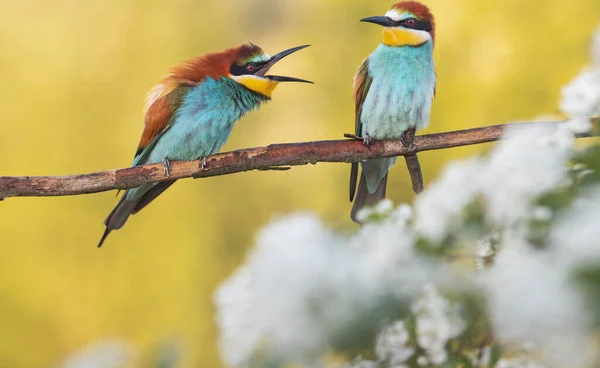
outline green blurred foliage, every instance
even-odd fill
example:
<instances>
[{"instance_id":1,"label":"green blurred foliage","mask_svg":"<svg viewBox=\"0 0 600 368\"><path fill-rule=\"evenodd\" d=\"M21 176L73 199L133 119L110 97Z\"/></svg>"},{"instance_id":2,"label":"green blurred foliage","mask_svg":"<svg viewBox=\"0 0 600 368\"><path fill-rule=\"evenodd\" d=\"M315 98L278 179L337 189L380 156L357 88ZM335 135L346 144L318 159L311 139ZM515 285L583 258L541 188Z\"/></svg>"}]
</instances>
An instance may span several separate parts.
<instances>
[{"instance_id":1,"label":"green blurred foliage","mask_svg":"<svg viewBox=\"0 0 600 368\"><path fill-rule=\"evenodd\" d=\"M240 121L224 150L283 142L336 139L353 130L352 76L360 64L381 40L378 27L357 22L362 17L385 13L391 1L300 0L143 1L3 0L0 4L0 66L2 121L0 128L0 175L50 175L84 173L129 165L142 129L143 94L173 65L189 57L252 41L271 53L308 42L314 45L279 64L276 71L316 81L317 85L281 85L270 104ZM346 193L349 165L322 164L281 172L256 172L199 180L181 181L109 239L101 251L94 248L103 230L102 222L115 203L114 192L77 197L9 199L0 204L0 367L54 367L70 352L98 339L118 337L133 342L144 355L171 337L185 342L181 366L221 367L217 348L212 291L242 260L257 230L275 216L299 210L317 211L336 227L352 229ZM570 80L587 61L591 33L599 21L600 1L580 0L572 2L507 0L500 2L429 0L438 25L435 54L439 86L428 133L534 118L540 114L555 114L561 86ZM427 184L433 180L447 161L477 153L483 146L420 154ZM392 173L389 194L395 202L412 201L409 178L401 164Z\"/></svg>"}]
</instances>

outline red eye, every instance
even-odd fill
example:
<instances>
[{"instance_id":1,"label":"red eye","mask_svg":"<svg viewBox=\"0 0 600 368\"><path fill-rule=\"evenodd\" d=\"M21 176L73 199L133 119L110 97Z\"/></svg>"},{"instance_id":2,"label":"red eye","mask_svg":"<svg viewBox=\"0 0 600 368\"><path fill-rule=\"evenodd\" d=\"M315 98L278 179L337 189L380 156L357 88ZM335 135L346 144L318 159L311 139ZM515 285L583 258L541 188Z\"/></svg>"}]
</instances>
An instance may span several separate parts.
<instances>
[{"instance_id":1,"label":"red eye","mask_svg":"<svg viewBox=\"0 0 600 368\"><path fill-rule=\"evenodd\" d=\"M251 64L250 64L246 66L246 70L250 72L256 71L255 70L255 66Z\"/></svg>"},{"instance_id":2,"label":"red eye","mask_svg":"<svg viewBox=\"0 0 600 368\"><path fill-rule=\"evenodd\" d=\"M409 26L415 26L416 24L416 23L415 19L410 18L405 21L405 24Z\"/></svg>"}]
</instances>

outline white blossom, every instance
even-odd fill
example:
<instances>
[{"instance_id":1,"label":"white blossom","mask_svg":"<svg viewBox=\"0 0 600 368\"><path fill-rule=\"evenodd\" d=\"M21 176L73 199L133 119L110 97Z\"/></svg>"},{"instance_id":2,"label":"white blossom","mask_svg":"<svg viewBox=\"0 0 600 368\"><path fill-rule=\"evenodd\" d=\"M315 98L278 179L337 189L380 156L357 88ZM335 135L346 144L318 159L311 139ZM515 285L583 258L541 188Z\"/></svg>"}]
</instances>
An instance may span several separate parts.
<instances>
[{"instance_id":1,"label":"white blossom","mask_svg":"<svg viewBox=\"0 0 600 368\"><path fill-rule=\"evenodd\" d=\"M428 366L430 362L429 361L426 357L422 356L420 356L417 360L417 364L422 367L424 367Z\"/></svg>"},{"instance_id":2,"label":"white blossom","mask_svg":"<svg viewBox=\"0 0 600 368\"><path fill-rule=\"evenodd\" d=\"M451 339L459 335L464 328L464 324L456 308L452 307L448 301L440 295L433 285L429 284L424 287L423 294L412 307L412 311L417 317L416 322L418 345L426 351L428 360L434 364L441 364L447 360L447 354L445 348L446 343Z\"/></svg>"},{"instance_id":3,"label":"white blossom","mask_svg":"<svg viewBox=\"0 0 600 368\"><path fill-rule=\"evenodd\" d=\"M565 268L573 268L590 264L596 264L600 265L600 248L597 243L600 238L600 199L600 188L583 195L579 200L577 200L565 217L564 215L560 220L552 229L551 236L551 244L556 249L559 254L557 257L561 262Z\"/></svg>"},{"instance_id":4,"label":"white blossom","mask_svg":"<svg viewBox=\"0 0 600 368\"><path fill-rule=\"evenodd\" d=\"M356 360L350 364L345 366L345 368L379 368L379 364L377 362L359 359Z\"/></svg>"},{"instance_id":5,"label":"white blossom","mask_svg":"<svg viewBox=\"0 0 600 368\"><path fill-rule=\"evenodd\" d=\"M362 223L367 221L370 217L375 216L383 216L388 214L393 210L394 206L392 201L388 199L380 200L374 207L364 207L359 210L356 217L358 221Z\"/></svg>"},{"instance_id":6,"label":"white blossom","mask_svg":"<svg viewBox=\"0 0 600 368\"><path fill-rule=\"evenodd\" d=\"M493 258L496 254L496 250L493 244L499 241L499 233L495 232L478 240L476 249L475 254L475 261L476 267L480 270L484 269Z\"/></svg>"},{"instance_id":7,"label":"white blossom","mask_svg":"<svg viewBox=\"0 0 600 368\"><path fill-rule=\"evenodd\" d=\"M597 113L600 105L600 67L595 67L584 71L574 80L568 85L563 88L562 93L562 100L560 106L561 110L571 118L570 125L574 132L585 132L590 130L591 126L589 122L589 117Z\"/></svg>"},{"instance_id":8,"label":"white blossom","mask_svg":"<svg viewBox=\"0 0 600 368\"><path fill-rule=\"evenodd\" d=\"M402 303L439 272L417 257L412 248L414 241L413 235L407 225L407 217L410 213L405 206L395 211L383 222L364 226L359 233L351 237L344 236L326 228L315 216L304 214L294 215L275 222L267 227L258 238L257 245L242 268L218 289L214 300L218 309L217 320L221 332L220 346L223 357L232 366L242 366L258 354L280 361L309 361L317 358L332 345L355 334L354 326L361 318L382 306L382 303ZM379 321L373 319L373 329Z\"/></svg>"},{"instance_id":9,"label":"white blossom","mask_svg":"<svg viewBox=\"0 0 600 368\"><path fill-rule=\"evenodd\" d=\"M546 191L555 187L564 178L566 171L565 165L568 159L573 139L569 132L547 124L536 124L531 126L517 127L508 130L505 140L500 142L491 154L486 165L486 169L481 173L481 191L484 196L487 207L487 216L493 223L503 226L511 226L517 221L525 217L533 200Z\"/></svg>"},{"instance_id":10,"label":"white blossom","mask_svg":"<svg viewBox=\"0 0 600 368\"><path fill-rule=\"evenodd\" d=\"M135 354L134 349L128 344L118 341L101 341L86 346L69 356L60 366L62 368L122 368L130 366L131 361Z\"/></svg>"},{"instance_id":11,"label":"white blossom","mask_svg":"<svg viewBox=\"0 0 600 368\"><path fill-rule=\"evenodd\" d=\"M557 366L568 366L574 363L571 357L576 356L581 359L580 364L586 359L586 345L584 340L587 336L587 320L581 297L569 282L569 275L552 253L536 250L519 238L504 239L503 249L496 257L495 263L484 278L494 330L500 340L506 343L515 343L532 342L545 349L544 353L548 361L555 362ZM577 368L583 365L574 364Z\"/></svg>"},{"instance_id":12,"label":"white blossom","mask_svg":"<svg viewBox=\"0 0 600 368\"><path fill-rule=\"evenodd\" d=\"M394 367L396 367L404 363L414 354L415 350L414 348L407 345L410 336L403 321L399 321L382 330L378 336L377 339L375 350L380 361L387 362Z\"/></svg>"},{"instance_id":13,"label":"white blossom","mask_svg":"<svg viewBox=\"0 0 600 368\"><path fill-rule=\"evenodd\" d=\"M418 232L434 240L441 240L446 234L449 227L460 220L460 215L466 205L473 201L479 189L480 174L485 171L484 163L479 159L472 159L466 161L450 163L441 178L436 182L431 184L428 189L416 199L415 208L415 227Z\"/></svg>"},{"instance_id":14,"label":"white blossom","mask_svg":"<svg viewBox=\"0 0 600 368\"><path fill-rule=\"evenodd\" d=\"M560 108L570 119L569 125L574 132L586 132L591 129L591 125L589 121L589 117L600 112L600 27L595 32L591 49L592 65L583 71L568 85L563 87Z\"/></svg>"},{"instance_id":15,"label":"white blossom","mask_svg":"<svg viewBox=\"0 0 600 368\"><path fill-rule=\"evenodd\" d=\"M464 323L460 317L456 308L451 305L437 290L432 284L426 284L423 288L421 294L411 306L412 315L415 317L417 342L426 355L417 357L418 366L426 366L430 364L438 365L446 362L447 358L445 347L449 340L459 335L464 330ZM386 367L402 367L417 352L416 347L410 340L410 334L404 321L398 321L381 330L377 338L375 349L379 363Z\"/></svg>"},{"instance_id":16,"label":"white blossom","mask_svg":"<svg viewBox=\"0 0 600 368\"><path fill-rule=\"evenodd\" d=\"M552 220L553 216L553 212L550 208L542 206L537 206L539 207L534 208L532 214L532 218L535 220L544 222Z\"/></svg>"},{"instance_id":17,"label":"white blossom","mask_svg":"<svg viewBox=\"0 0 600 368\"><path fill-rule=\"evenodd\" d=\"M568 158L573 139L570 131L551 125L541 123L537 125L513 127L507 131L505 140L499 142L489 158L473 159L451 164L446 170L441 179L432 185L416 200L416 229L422 234L432 239L439 240L449 231L456 222L460 222L462 210L481 195L487 210L486 217L491 223L502 226L511 226L527 215L533 200L546 191L555 187L566 175L565 164Z\"/></svg>"},{"instance_id":18,"label":"white blossom","mask_svg":"<svg viewBox=\"0 0 600 368\"><path fill-rule=\"evenodd\" d=\"M534 361L526 358L517 358L515 359L502 359L497 363L496 367L499 368L545 368L545 366Z\"/></svg>"}]
</instances>

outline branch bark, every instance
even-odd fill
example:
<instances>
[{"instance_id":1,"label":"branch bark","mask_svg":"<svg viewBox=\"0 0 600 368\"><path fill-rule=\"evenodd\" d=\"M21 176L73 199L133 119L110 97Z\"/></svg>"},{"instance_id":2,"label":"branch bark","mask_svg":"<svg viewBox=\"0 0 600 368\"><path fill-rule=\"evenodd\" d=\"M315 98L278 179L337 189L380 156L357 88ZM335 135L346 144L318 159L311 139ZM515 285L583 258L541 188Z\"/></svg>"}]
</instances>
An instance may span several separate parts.
<instances>
[{"instance_id":1,"label":"branch bark","mask_svg":"<svg viewBox=\"0 0 600 368\"><path fill-rule=\"evenodd\" d=\"M315 164L319 162L337 162L344 163L357 162L373 158L413 155L419 152L479 144L501 140L506 127L519 124L560 124L560 122L518 123L498 125L450 132L417 136L412 145L406 147L399 141L374 141L368 148L357 140L346 140L324 141L272 145L217 154L207 157L205 170L200 170L200 161L171 162L170 178L166 176L160 163L79 175L63 176L40 176L0 177L0 200L11 197L69 196L132 188L148 183L193 177L198 178L224 175L254 170L285 170L292 166ZM596 135L586 134L577 137L588 137Z\"/></svg>"}]
</instances>

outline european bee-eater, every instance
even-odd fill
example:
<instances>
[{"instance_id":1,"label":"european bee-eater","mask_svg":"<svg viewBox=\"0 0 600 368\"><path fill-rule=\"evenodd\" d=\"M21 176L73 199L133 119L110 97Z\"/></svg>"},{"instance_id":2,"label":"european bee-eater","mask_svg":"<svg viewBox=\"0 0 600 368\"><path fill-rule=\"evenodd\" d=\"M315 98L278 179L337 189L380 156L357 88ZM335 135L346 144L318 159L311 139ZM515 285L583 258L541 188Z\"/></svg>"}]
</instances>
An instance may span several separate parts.
<instances>
[{"instance_id":1,"label":"european bee-eater","mask_svg":"<svg viewBox=\"0 0 600 368\"><path fill-rule=\"evenodd\" d=\"M360 21L373 23L383 26L383 41L361 66L355 76L354 83L355 111L355 133L368 145L371 140L401 139L405 145L410 145L414 139L415 130L428 126L430 115L430 110L435 93L436 79L433 57L435 34L434 18L427 6L415 1L402 1L394 5L385 15L365 18ZM350 201L355 201L351 214L353 221L358 222L356 216L361 207L373 205L385 197L388 172L398 158L370 159L361 163L362 171L355 200L354 198L358 175L358 163L352 164L350 183Z\"/></svg>"},{"instance_id":2,"label":"european bee-eater","mask_svg":"<svg viewBox=\"0 0 600 368\"><path fill-rule=\"evenodd\" d=\"M169 74L147 94L145 109L144 129L131 167L152 163L162 162L166 174L169 175L169 160L197 160L218 152L228 138L236 121L249 112L270 100L272 93L280 82L298 82L313 83L308 81L290 77L266 75L271 67L285 57L308 46L299 46L279 53L271 57L257 46L250 43L221 52L208 54L189 60L182 65L172 68ZM98 245L99 248L112 230L120 229L131 215L140 211L176 181L175 180L143 185L137 188L127 190L105 221L106 229Z\"/></svg>"}]
</instances>

